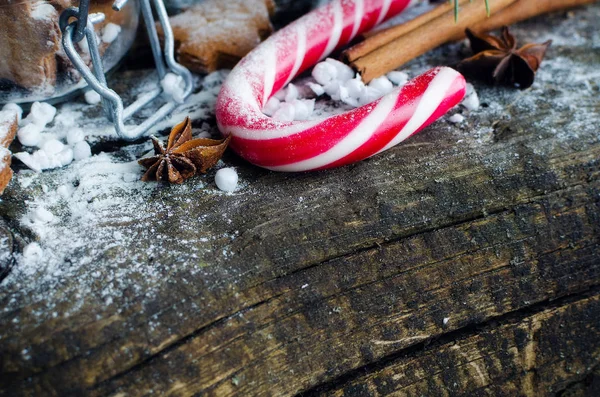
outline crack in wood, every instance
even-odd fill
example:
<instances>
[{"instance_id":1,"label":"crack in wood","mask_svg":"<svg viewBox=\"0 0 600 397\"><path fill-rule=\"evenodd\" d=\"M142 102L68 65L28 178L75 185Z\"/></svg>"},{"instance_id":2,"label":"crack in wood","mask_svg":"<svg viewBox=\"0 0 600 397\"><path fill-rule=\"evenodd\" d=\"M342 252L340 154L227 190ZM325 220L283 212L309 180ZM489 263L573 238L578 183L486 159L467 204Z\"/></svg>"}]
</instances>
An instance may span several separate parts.
<instances>
[{"instance_id":1,"label":"crack in wood","mask_svg":"<svg viewBox=\"0 0 600 397\"><path fill-rule=\"evenodd\" d=\"M539 313L564 306L593 297L600 297L600 285L594 285L587 290L552 300L546 300L524 308L493 317L483 322L469 325L452 331L437 338L435 342L437 346L451 343L478 334L485 327L496 327L500 324L513 324ZM426 340L383 357L375 362L356 368L326 382L322 383L296 394L299 397L308 397L324 395L368 373L375 373L391 365L400 359L405 358L431 347L431 340ZM532 351L535 341L531 340L525 358L526 364L535 365L535 357ZM536 390L528 388L533 386L529 380L527 392ZM534 325L533 330L537 331Z\"/></svg>"}]
</instances>

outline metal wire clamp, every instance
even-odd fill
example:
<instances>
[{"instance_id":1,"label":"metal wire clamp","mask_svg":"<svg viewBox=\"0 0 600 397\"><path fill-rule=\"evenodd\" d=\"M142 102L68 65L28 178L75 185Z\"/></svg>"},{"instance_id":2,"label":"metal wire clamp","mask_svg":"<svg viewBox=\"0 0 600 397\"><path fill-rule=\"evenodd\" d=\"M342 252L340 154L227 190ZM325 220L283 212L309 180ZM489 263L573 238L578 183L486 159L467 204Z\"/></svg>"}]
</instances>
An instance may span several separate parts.
<instances>
[{"instance_id":1,"label":"metal wire clamp","mask_svg":"<svg viewBox=\"0 0 600 397\"><path fill-rule=\"evenodd\" d=\"M104 14L88 14L90 0L80 0L80 8L70 7L63 12L60 19L60 25L62 32L62 41L65 52L88 85L102 97L102 104L108 119L112 122L119 137L126 140L135 140L143 136L152 126L172 112L179 105L172 98L151 116L137 126L126 126L123 122L163 93L160 83L154 90L142 95L125 109L122 99L116 92L108 88L102 62L97 43L93 25L104 20ZM193 88L192 75L187 69L175 61L174 54L174 38L165 7L162 0L152 0L156 14L164 33L164 52L162 51L154 20L152 7L149 0L116 0L113 4L113 10L120 11L128 1L139 1L141 10L147 30L160 82L167 73L173 73L183 79L185 86L182 98L187 98L191 93ZM74 44L86 38L92 63L93 72L75 49Z\"/></svg>"}]
</instances>

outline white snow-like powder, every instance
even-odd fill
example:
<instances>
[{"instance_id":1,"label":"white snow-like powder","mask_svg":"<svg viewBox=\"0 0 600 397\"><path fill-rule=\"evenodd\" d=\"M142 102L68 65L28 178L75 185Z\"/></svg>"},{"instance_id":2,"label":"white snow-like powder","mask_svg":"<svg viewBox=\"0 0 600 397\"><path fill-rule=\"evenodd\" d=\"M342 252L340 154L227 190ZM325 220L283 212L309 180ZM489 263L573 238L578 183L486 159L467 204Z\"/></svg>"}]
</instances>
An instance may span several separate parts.
<instances>
[{"instance_id":1,"label":"white snow-like powder","mask_svg":"<svg viewBox=\"0 0 600 397\"><path fill-rule=\"evenodd\" d=\"M27 152L22 152L16 153L13 155L31 169L37 172L49 169L59 168L69 164L73 161L73 151L70 147L66 147L59 141L52 140L48 146L48 152L44 149L37 150L31 154ZM59 146L58 144L62 145L62 149L58 152Z\"/></svg>"},{"instance_id":2,"label":"white snow-like powder","mask_svg":"<svg viewBox=\"0 0 600 397\"><path fill-rule=\"evenodd\" d=\"M57 111L55 107L47 103L41 102L34 102L31 107L30 111L27 117L23 120L23 124L26 125L31 123L35 124L39 126L43 129L47 124L53 121Z\"/></svg>"},{"instance_id":3,"label":"white snow-like powder","mask_svg":"<svg viewBox=\"0 0 600 397\"><path fill-rule=\"evenodd\" d=\"M41 139L41 133L42 127L36 124L32 123L24 126L17 131L17 137L20 143L24 146L31 147L36 146L40 143Z\"/></svg>"},{"instance_id":4,"label":"white snow-like powder","mask_svg":"<svg viewBox=\"0 0 600 397\"><path fill-rule=\"evenodd\" d=\"M35 222L42 223L49 223L53 221L55 217L52 213L45 208L43 207L38 207L31 215L31 220Z\"/></svg>"},{"instance_id":5,"label":"white snow-like powder","mask_svg":"<svg viewBox=\"0 0 600 397\"><path fill-rule=\"evenodd\" d=\"M87 104L94 105L98 104L101 102L102 98L97 92L91 89L84 94L84 97Z\"/></svg>"},{"instance_id":6,"label":"white snow-like powder","mask_svg":"<svg viewBox=\"0 0 600 397\"><path fill-rule=\"evenodd\" d=\"M68 144L70 145L74 145L79 142L83 141L85 139L85 135L83 131L79 128L72 128L67 131L66 139Z\"/></svg>"},{"instance_id":7,"label":"white snow-like powder","mask_svg":"<svg viewBox=\"0 0 600 397\"><path fill-rule=\"evenodd\" d=\"M43 143L41 149L45 151L47 155L55 155L61 152L65 149L65 145L63 143L56 139L50 139Z\"/></svg>"},{"instance_id":8,"label":"white snow-like powder","mask_svg":"<svg viewBox=\"0 0 600 397\"><path fill-rule=\"evenodd\" d=\"M91 150L91 149L88 143L84 141L80 141L75 144L73 148L73 158L77 161L85 159L91 156L92 155Z\"/></svg>"},{"instance_id":9,"label":"white snow-like powder","mask_svg":"<svg viewBox=\"0 0 600 397\"><path fill-rule=\"evenodd\" d=\"M453 123L458 124L464 122L464 116L461 116L463 115L457 113L448 118L449 121Z\"/></svg>"},{"instance_id":10,"label":"white snow-like powder","mask_svg":"<svg viewBox=\"0 0 600 397\"><path fill-rule=\"evenodd\" d=\"M23 252L23 259L29 262L33 262L34 263L39 261L44 258L43 257L43 251L39 244L37 242L33 242L24 247Z\"/></svg>"},{"instance_id":11,"label":"white snow-like powder","mask_svg":"<svg viewBox=\"0 0 600 397\"><path fill-rule=\"evenodd\" d=\"M326 86L330 83L337 79L337 70L333 64L326 62L321 62L314 66L312 73L313 78L322 86Z\"/></svg>"},{"instance_id":12,"label":"white snow-like powder","mask_svg":"<svg viewBox=\"0 0 600 397\"><path fill-rule=\"evenodd\" d=\"M400 87L405 85L408 81L409 77L407 73L402 71L393 71L391 72L390 72L386 75L389 80L395 85Z\"/></svg>"},{"instance_id":13,"label":"white snow-like powder","mask_svg":"<svg viewBox=\"0 0 600 397\"><path fill-rule=\"evenodd\" d=\"M284 97L285 102L291 103L294 101L299 98L299 93L297 88L294 84L290 83L285 91L285 99Z\"/></svg>"},{"instance_id":14,"label":"white snow-like powder","mask_svg":"<svg viewBox=\"0 0 600 397\"><path fill-rule=\"evenodd\" d=\"M371 81L368 86L371 88L376 90L385 95L391 92L394 88L392 83L386 76L382 76L377 78L376 78Z\"/></svg>"},{"instance_id":15,"label":"white snow-like powder","mask_svg":"<svg viewBox=\"0 0 600 397\"><path fill-rule=\"evenodd\" d=\"M311 97L313 93L317 97L327 94L332 100L342 102L354 108L370 103L393 91L394 85L399 86L405 85L408 79L408 74L404 72L393 72L375 79L365 86L360 75L355 73L347 64L328 58L314 66L312 73L313 81L305 81L303 88L292 83L275 93L267 102L262 110L264 114L280 121L309 120L322 116L314 114L315 102L306 102L306 96Z\"/></svg>"},{"instance_id":16,"label":"white snow-like powder","mask_svg":"<svg viewBox=\"0 0 600 397\"><path fill-rule=\"evenodd\" d=\"M171 98L177 103L182 104L185 99L184 95L185 89L185 83L182 77L177 75L173 73L167 73L161 82L161 86L165 94Z\"/></svg>"},{"instance_id":17,"label":"white snow-like powder","mask_svg":"<svg viewBox=\"0 0 600 397\"><path fill-rule=\"evenodd\" d=\"M315 99L299 99L292 102L295 110L294 115L295 113L295 120L309 120L314 112L315 103Z\"/></svg>"},{"instance_id":18,"label":"white snow-like powder","mask_svg":"<svg viewBox=\"0 0 600 397\"><path fill-rule=\"evenodd\" d=\"M325 92L325 90L323 86L319 84L310 82L309 81L308 85L315 95L320 96L324 94Z\"/></svg>"},{"instance_id":19,"label":"white snow-like powder","mask_svg":"<svg viewBox=\"0 0 600 397\"><path fill-rule=\"evenodd\" d=\"M296 115L295 111L295 107L293 104L285 102L281 102L279 107L277 111L272 116L275 120L287 122L294 121Z\"/></svg>"},{"instance_id":20,"label":"white snow-like powder","mask_svg":"<svg viewBox=\"0 0 600 397\"><path fill-rule=\"evenodd\" d=\"M109 23L103 28L101 40L105 43L109 44L111 43L117 38L121 31L121 26L118 25L113 23Z\"/></svg>"},{"instance_id":21,"label":"white snow-like powder","mask_svg":"<svg viewBox=\"0 0 600 397\"><path fill-rule=\"evenodd\" d=\"M472 84L468 83L467 86L466 95L461 104L463 106L468 110L473 111L479 109L480 105L479 97Z\"/></svg>"},{"instance_id":22,"label":"white snow-like powder","mask_svg":"<svg viewBox=\"0 0 600 397\"><path fill-rule=\"evenodd\" d=\"M262 110L264 114L268 116L272 116L276 113L279 108L281 104L281 101L275 97L271 97L267 102Z\"/></svg>"},{"instance_id":23,"label":"white snow-like powder","mask_svg":"<svg viewBox=\"0 0 600 397\"><path fill-rule=\"evenodd\" d=\"M17 115L18 121L20 124L22 117L23 111L21 107L18 105L14 103L9 103L5 105L4 105L2 109L4 111L11 111L16 113Z\"/></svg>"},{"instance_id":24,"label":"white snow-like powder","mask_svg":"<svg viewBox=\"0 0 600 397\"><path fill-rule=\"evenodd\" d=\"M275 94L264 106L263 113L280 121L309 120L322 116L321 112L314 114L315 103L298 103L297 100L305 100L306 96L311 97L313 93L318 97L327 94L332 100L342 102L354 108L365 105L374 101L393 91L395 86L404 86L408 80L408 73L401 71L394 71L375 79L366 86L359 74L354 74L353 70L347 65L332 58L328 58L314 66L312 73L313 81L305 81L302 88L292 83ZM290 103L294 105L294 109L290 106L285 103ZM304 105L308 106L309 112L307 113Z\"/></svg>"},{"instance_id":25,"label":"white snow-like powder","mask_svg":"<svg viewBox=\"0 0 600 397\"><path fill-rule=\"evenodd\" d=\"M234 168L223 168L218 170L215 176L215 182L218 188L223 191L228 192L232 192L236 190L239 178L237 173Z\"/></svg>"}]
</instances>

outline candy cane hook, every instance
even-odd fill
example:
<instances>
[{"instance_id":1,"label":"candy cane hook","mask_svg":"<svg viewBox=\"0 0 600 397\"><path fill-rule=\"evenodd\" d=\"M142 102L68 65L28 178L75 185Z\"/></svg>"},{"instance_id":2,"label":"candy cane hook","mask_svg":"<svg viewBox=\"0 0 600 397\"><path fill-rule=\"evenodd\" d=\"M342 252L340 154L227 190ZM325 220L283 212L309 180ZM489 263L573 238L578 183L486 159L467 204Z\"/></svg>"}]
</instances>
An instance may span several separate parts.
<instances>
[{"instance_id":1,"label":"candy cane hook","mask_svg":"<svg viewBox=\"0 0 600 397\"><path fill-rule=\"evenodd\" d=\"M224 83L217 100L216 111L218 127L224 135L233 135L230 144L234 151L255 165L278 171L307 171L341 166L365 159L396 145L433 122L462 100L465 94L465 80L458 72L446 67L435 68L417 77L401 88L369 104L345 113L317 120L285 122L275 120L263 114L262 109L269 97L287 84L300 73L315 64L362 32L371 29L378 23L403 11L411 0L334 0L327 5L311 12L274 34L245 57L232 71Z\"/></svg>"}]
</instances>

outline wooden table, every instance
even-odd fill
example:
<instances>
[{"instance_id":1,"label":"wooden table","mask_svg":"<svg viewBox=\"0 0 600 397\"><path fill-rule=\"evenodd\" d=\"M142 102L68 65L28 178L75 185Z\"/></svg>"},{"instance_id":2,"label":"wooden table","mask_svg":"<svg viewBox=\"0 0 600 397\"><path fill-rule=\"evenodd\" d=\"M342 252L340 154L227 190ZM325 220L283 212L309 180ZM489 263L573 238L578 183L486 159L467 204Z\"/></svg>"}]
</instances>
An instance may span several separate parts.
<instances>
[{"instance_id":1,"label":"wooden table","mask_svg":"<svg viewBox=\"0 0 600 397\"><path fill-rule=\"evenodd\" d=\"M89 230L65 223L65 230L83 243L62 266L86 262L74 274L35 296L22 293L7 281L20 265L17 259L0 289L0 394L5 395L308 395L362 396L367 395L600 395L600 121L599 32L600 5L519 25L514 31L521 41L536 40L551 34L567 36L553 46L533 88L525 91L476 86L484 106L457 126L443 120L391 151L353 166L311 174L277 174L251 167L230 154L224 161L237 167L244 185L231 196L193 185L127 192L139 196L146 215L127 207L114 211L131 212L130 221L109 217ZM0 205L4 249L19 251L34 236L17 221L26 210L24 200L32 199L68 169L45 173L28 187L13 182ZM456 61L464 50L458 43L432 53L410 65L409 71L420 70L424 64ZM97 239L101 229L118 228L131 238ZM198 180L210 187L213 174ZM110 301L104 293L110 285Z\"/></svg>"}]
</instances>

